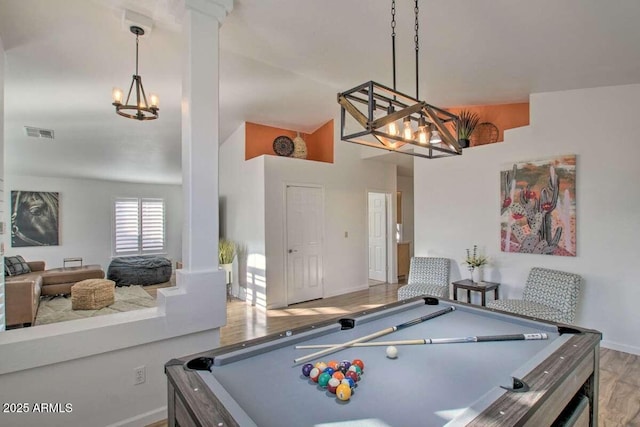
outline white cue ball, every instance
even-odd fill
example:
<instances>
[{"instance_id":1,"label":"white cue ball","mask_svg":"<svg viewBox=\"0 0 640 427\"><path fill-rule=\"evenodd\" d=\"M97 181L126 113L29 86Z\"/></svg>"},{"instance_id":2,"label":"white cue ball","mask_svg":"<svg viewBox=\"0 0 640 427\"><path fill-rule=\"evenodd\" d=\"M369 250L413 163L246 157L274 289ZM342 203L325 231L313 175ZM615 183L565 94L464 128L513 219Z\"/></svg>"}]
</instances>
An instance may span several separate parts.
<instances>
[{"instance_id":1,"label":"white cue ball","mask_svg":"<svg viewBox=\"0 0 640 427\"><path fill-rule=\"evenodd\" d=\"M388 346L386 349L386 353L387 357L393 359L397 358L398 354L398 351L396 347L394 346Z\"/></svg>"}]
</instances>

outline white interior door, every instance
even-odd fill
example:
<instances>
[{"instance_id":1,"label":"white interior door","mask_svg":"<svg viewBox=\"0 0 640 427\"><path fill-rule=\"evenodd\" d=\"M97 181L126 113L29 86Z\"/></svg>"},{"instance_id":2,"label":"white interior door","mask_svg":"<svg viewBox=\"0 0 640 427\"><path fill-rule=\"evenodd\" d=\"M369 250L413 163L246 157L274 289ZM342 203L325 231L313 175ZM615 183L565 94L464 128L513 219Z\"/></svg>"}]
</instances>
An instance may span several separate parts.
<instances>
[{"instance_id":1,"label":"white interior door","mask_svg":"<svg viewBox=\"0 0 640 427\"><path fill-rule=\"evenodd\" d=\"M368 195L368 221L369 261L369 278L373 280L382 281L386 281L387 249L387 240L386 195L383 193L376 193L370 192Z\"/></svg>"},{"instance_id":2,"label":"white interior door","mask_svg":"<svg viewBox=\"0 0 640 427\"><path fill-rule=\"evenodd\" d=\"M323 297L323 228L322 224L323 212L323 192L321 187L286 186L286 200L287 284L287 303L291 304Z\"/></svg>"}]
</instances>

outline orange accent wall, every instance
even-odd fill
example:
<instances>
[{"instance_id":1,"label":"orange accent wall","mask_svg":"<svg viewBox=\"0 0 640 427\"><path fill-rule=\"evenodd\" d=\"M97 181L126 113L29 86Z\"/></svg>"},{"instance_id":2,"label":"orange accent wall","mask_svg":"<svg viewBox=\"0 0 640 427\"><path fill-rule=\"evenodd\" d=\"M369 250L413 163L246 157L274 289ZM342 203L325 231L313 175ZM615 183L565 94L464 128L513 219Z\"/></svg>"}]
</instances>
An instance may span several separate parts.
<instances>
[{"instance_id":1,"label":"orange accent wall","mask_svg":"<svg viewBox=\"0 0 640 427\"><path fill-rule=\"evenodd\" d=\"M245 128L245 160L264 155L276 155L273 149L273 142L276 137L284 135L293 139L298 135L296 131L252 123L246 121ZM310 134L300 132L300 136L304 139L307 147L307 160L312 160L333 163L333 156L334 134L333 120L331 120Z\"/></svg>"},{"instance_id":2,"label":"orange accent wall","mask_svg":"<svg viewBox=\"0 0 640 427\"><path fill-rule=\"evenodd\" d=\"M472 106L460 106L448 108L446 110L455 114L459 114L461 110L465 109L477 113L480 117L479 123L488 122L493 123L498 129L499 133L497 142L502 142L504 139L504 130L529 125L529 103L516 103L514 104L486 105Z\"/></svg>"},{"instance_id":3,"label":"orange accent wall","mask_svg":"<svg viewBox=\"0 0 640 427\"><path fill-rule=\"evenodd\" d=\"M307 159L312 160L316 160L330 163L334 163L334 120L332 119L323 125L314 132L308 136L306 140L308 155Z\"/></svg>"}]
</instances>

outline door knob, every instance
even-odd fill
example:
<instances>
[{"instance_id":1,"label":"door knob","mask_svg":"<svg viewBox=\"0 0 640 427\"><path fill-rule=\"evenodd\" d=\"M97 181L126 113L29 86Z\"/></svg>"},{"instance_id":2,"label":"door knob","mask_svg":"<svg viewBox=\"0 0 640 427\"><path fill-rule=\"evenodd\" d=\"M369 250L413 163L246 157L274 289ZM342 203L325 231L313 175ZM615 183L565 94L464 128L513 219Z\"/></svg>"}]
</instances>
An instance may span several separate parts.
<instances>
[{"instance_id":1,"label":"door knob","mask_svg":"<svg viewBox=\"0 0 640 427\"><path fill-rule=\"evenodd\" d=\"M288 252L290 253L297 252L297 250L289 249Z\"/></svg>"}]
</instances>

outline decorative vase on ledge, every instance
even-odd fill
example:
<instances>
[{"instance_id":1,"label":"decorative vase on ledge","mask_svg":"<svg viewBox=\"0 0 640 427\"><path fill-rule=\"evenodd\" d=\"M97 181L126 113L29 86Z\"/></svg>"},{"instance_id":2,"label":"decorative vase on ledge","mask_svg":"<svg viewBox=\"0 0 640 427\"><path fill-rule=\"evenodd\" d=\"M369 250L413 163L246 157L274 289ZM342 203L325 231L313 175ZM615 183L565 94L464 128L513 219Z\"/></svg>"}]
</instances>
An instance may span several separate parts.
<instances>
[{"instance_id":1,"label":"decorative vase on ledge","mask_svg":"<svg viewBox=\"0 0 640 427\"><path fill-rule=\"evenodd\" d=\"M294 143L294 151L292 157L297 158L303 159L307 159L307 150L306 143L302 137L301 137L299 131L293 141Z\"/></svg>"}]
</instances>

